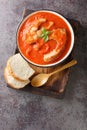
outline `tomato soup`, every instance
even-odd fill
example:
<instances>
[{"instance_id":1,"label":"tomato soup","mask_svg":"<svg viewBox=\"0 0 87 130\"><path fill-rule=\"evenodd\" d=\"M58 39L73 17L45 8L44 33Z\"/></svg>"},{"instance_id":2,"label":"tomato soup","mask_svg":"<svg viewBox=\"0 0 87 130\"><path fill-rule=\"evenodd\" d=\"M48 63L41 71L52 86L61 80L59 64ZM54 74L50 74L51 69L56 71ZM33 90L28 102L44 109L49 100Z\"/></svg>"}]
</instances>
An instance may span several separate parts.
<instances>
[{"instance_id":1,"label":"tomato soup","mask_svg":"<svg viewBox=\"0 0 87 130\"><path fill-rule=\"evenodd\" d=\"M26 19L21 25L19 28L18 33L18 46L21 52L24 56L25 58L34 63L40 65L45 65L52 64L62 59L67 53L70 47L71 43L71 33L69 28L67 24L60 16L56 15L53 13L43 11L41 12L33 13L33 14L26 18Z\"/></svg>"}]
</instances>

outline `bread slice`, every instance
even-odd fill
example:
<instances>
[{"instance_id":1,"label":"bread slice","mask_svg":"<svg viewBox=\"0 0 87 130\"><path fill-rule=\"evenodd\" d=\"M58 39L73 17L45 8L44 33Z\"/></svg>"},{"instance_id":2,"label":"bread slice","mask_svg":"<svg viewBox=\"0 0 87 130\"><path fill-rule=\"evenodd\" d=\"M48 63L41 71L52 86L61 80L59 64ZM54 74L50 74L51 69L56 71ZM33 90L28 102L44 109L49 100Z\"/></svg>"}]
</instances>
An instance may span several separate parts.
<instances>
[{"instance_id":1,"label":"bread slice","mask_svg":"<svg viewBox=\"0 0 87 130\"><path fill-rule=\"evenodd\" d=\"M15 78L22 81L28 80L35 72L29 65L22 57L19 53L17 54L16 54L10 57L7 62L7 67L9 71L10 74Z\"/></svg>"},{"instance_id":2,"label":"bread slice","mask_svg":"<svg viewBox=\"0 0 87 130\"><path fill-rule=\"evenodd\" d=\"M29 79L25 81L21 81L14 78L9 72L8 68L6 67L5 66L4 75L5 79L8 85L9 84L12 88L19 89L24 87L31 82L30 81Z\"/></svg>"}]
</instances>

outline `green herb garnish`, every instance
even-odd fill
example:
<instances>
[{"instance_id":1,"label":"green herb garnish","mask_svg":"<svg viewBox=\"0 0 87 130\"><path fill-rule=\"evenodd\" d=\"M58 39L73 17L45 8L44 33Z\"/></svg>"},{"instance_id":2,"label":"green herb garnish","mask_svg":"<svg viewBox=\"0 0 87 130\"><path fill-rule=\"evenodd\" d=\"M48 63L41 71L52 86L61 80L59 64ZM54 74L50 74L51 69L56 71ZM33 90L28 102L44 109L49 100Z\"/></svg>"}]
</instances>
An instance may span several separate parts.
<instances>
[{"instance_id":1,"label":"green herb garnish","mask_svg":"<svg viewBox=\"0 0 87 130\"><path fill-rule=\"evenodd\" d=\"M42 28L42 32L40 36L40 37L44 39L45 42L47 42L49 38L48 37L49 33L50 35L50 31L46 30L48 29Z\"/></svg>"}]
</instances>

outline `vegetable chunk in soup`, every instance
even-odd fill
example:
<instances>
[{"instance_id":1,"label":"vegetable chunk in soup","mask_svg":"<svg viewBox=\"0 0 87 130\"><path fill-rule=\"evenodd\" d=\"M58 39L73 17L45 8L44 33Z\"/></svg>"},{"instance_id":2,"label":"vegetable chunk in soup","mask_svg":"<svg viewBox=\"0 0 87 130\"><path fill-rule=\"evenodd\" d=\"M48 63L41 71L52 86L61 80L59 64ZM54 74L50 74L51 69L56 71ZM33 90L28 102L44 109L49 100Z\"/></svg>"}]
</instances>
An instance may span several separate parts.
<instances>
[{"instance_id":1,"label":"vegetable chunk in soup","mask_svg":"<svg viewBox=\"0 0 87 130\"><path fill-rule=\"evenodd\" d=\"M34 14L29 16L24 22L20 28L19 31L18 39L19 47L24 56L28 59L34 63L41 65L45 65L57 62L58 61L64 57L68 51L70 46L71 40L71 34L68 26L62 18L56 15L49 12L38 12Z\"/></svg>"}]
</instances>

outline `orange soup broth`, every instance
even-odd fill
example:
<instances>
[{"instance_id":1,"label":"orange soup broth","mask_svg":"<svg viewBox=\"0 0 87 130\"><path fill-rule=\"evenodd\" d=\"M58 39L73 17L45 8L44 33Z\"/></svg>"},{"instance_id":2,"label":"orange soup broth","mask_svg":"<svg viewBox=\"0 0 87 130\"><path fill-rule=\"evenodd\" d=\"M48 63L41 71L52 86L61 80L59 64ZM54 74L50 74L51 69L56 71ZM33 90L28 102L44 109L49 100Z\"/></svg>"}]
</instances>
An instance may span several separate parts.
<instances>
[{"instance_id":1,"label":"orange soup broth","mask_svg":"<svg viewBox=\"0 0 87 130\"><path fill-rule=\"evenodd\" d=\"M71 42L71 33L68 26L63 19L58 16L57 16L54 14L47 12L39 12L37 13L36 13L32 15L27 19L25 21L22 25L19 30L18 41L19 47L23 55L28 59L34 63L42 65L51 64L49 63L54 63L60 60L65 56L69 49ZM65 28L67 33L67 41L65 47L65 48L61 54L58 58L51 62L46 62L43 60L43 56L47 48L47 43L49 46L49 48L47 52L46 53L50 52L52 50L56 47L56 42L53 40L51 40L47 41L41 49L40 51L32 49L32 46L23 42L22 38L21 33L25 28L27 26L33 22L31 21L34 21L36 17L41 18L46 18L48 22L49 21L53 21L54 23L52 27L51 26L50 30L58 28ZM29 48L31 50L29 54L26 54L26 49ZM38 41L41 45L41 42L44 42L43 39L38 40ZM46 22L44 25L45 27Z\"/></svg>"}]
</instances>

